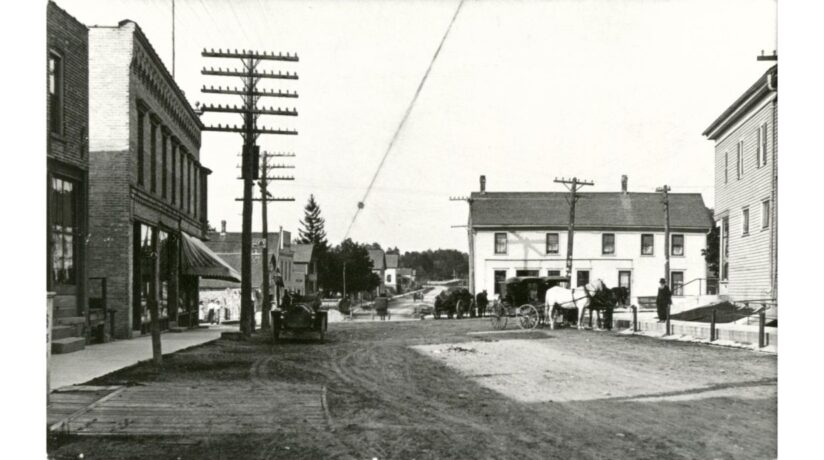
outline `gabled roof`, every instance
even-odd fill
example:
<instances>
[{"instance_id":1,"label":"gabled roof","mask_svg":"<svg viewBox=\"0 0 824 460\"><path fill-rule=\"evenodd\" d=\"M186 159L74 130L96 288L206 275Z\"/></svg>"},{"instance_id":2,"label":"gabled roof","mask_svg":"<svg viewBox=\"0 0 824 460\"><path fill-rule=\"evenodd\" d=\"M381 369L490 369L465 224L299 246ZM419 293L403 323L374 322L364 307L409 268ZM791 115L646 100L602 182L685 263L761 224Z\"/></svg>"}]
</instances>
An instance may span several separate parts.
<instances>
[{"instance_id":1,"label":"gabled roof","mask_svg":"<svg viewBox=\"0 0 824 460\"><path fill-rule=\"evenodd\" d=\"M303 263L307 264L311 262L313 254L314 245L310 243L306 244L295 244L291 246L294 252L293 261L295 263Z\"/></svg>"},{"instance_id":2,"label":"gabled roof","mask_svg":"<svg viewBox=\"0 0 824 460\"><path fill-rule=\"evenodd\" d=\"M380 249L368 249L368 253L373 265L373 270L384 270L385 268L384 251Z\"/></svg>"},{"instance_id":3,"label":"gabled roof","mask_svg":"<svg viewBox=\"0 0 824 460\"><path fill-rule=\"evenodd\" d=\"M568 192L474 192L471 196L472 228L495 227L549 227L566 228L569 220ZM661 193L580 192L576 206L575 229L597 228L628 229L663 229L664 211ZM699 193L670 193L670 226L674 229L707 231L715 224Z\"/></svg>"},{"instance_id":4,"label":"gabled roof","mask_svg":"<svg viewBox=\"0 0 824 460\"><path fill-rule=\"evenodd\" d=\"M712 140L717 140L724 131L733 124L765 95L771 91L768 86L772 85L773 88L777 88L777 64L769 69L716 119L712 123L702 134Z\"/></svg>"},{"instance_id":5,"label":"gabled roof","mask_svg":"<svg viewBox=\"0 0 824 460\"><path fill-rule=\"evenodd\" d=\"M237 271L241 273L241 232L209 232L208 236L209 240L204 242L206 246ZM252 262L252 286L254 290L260 288L263 279L262 270L262 253L261 248L258 244L262 239L262 234L258 232L252 232L253 251ZM239 287L239 283L218 280L202 279L200 283L200 288L216 288ZM274 257L278 246L279 233L269 233L268 238L269 258ZM289 250L281 249L281 254L285 255L292 254Z\"/></svg>"},{"instance_id":6,"label":"gabled roof","mask_svg":"<svg viewBox=\"0 0 824 460\"><path fill-rule=\"evenodd\" d=\"M390 269L394 268L398 268L399 264L399 255L397 254L385 254L385 256L386 268Z\"/></svg>"}]
</instances>

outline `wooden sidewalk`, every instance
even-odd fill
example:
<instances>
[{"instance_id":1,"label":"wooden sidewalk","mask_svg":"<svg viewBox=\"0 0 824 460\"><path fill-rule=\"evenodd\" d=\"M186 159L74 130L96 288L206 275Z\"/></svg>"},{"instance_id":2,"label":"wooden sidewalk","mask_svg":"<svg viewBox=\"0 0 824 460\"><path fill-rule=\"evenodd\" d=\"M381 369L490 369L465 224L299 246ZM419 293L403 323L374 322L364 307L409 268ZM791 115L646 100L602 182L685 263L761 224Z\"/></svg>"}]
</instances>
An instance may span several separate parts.
<instances>
[{"instance_id":1,"label":"wooden sidewalk","mask_svg":"<svg viewBox=\"0 0 824 460\"><path fill-rule=\"evenodd\" d=\"M322 386L269 381L264 385L255 381L242 384L214 381L216 382L165 383L161 382L129 387L98 387L82 386L68 387L52 394L48 407L48 422L50 432L76 435L109 436L158 435L184 435L188 436L241 433L263 433L305 431L309 429L328 429L324 406L325 393Z\"/></svg>"}]
</instances>

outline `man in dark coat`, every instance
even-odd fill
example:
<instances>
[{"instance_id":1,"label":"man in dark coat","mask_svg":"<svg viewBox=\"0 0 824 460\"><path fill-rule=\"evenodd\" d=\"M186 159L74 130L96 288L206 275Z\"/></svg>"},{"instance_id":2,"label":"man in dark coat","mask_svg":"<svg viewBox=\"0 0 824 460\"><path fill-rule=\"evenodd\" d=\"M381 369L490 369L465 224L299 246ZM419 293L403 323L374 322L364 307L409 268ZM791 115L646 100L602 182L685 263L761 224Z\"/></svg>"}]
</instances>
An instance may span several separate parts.
<instances>
[{"instance_id":1,"label":"man in dark coat","mask_svg":"<svg viewBox=\"0 0 824 460\"><path fill-rule=\"evenodd\" d=\"M665 321L667 317L668 306L671 305L671 292L664 278L659 279L659 286L657 295L656 300L657 312L659 321Z\"/></svg>"}]
</instances>

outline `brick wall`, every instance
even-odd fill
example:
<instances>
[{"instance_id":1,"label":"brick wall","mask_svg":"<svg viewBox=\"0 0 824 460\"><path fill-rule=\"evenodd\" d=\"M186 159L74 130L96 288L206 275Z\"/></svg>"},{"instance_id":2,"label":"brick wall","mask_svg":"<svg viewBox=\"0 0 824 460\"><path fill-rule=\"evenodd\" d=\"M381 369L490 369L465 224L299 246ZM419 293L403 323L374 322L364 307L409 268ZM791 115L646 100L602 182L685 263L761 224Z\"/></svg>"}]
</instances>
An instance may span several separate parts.
<instances>
[{"instance_id":1,"label":"brick wall","mask_svg":"<svg viewBox=\"0 0 824 460\"><path fill-rule=\"evenodd\" d=\"M199 155L200 131L189 110L180 99L153 51L135 23L126 20L116 27L91 27L89 45L91 106L90 135L90 225L92 233L90 240L90 276L107 277L109 307L115 309L116 338L132 337L134 223L141 222L172 233L179 230L199 238L203 238L203 225L199 217L181 207L179 157L184 149L191 153L191 160L196 161ZM138 184L138 124L140 111L145 112L143 134L143 184ZM151 188L152 123L156 125L155 148L155 189ZM177 142L175 200L172 204L172 142ZM164 175L163 142L167 143ZM163 179L167 180L165 197L163 193Z\"/></svg>"},{"instance_id":2,"label":"brick wall","mask_svg":"<svg viewBox=\"0 0 824 460\"><path fill-rule=\"evenodd\" d=\"M47 8L47 46L46 65L48 66L49 53L55 52L62 60L63 83L62 87L63 97L63 114L62 133L52 134L47 123L48 157L85 170L88 166L87 139L89 122L88 79L89 75L88 60L88 28L50 1ZM51 113L47 82L47 114Z\"/></svg>"}]
</instances>

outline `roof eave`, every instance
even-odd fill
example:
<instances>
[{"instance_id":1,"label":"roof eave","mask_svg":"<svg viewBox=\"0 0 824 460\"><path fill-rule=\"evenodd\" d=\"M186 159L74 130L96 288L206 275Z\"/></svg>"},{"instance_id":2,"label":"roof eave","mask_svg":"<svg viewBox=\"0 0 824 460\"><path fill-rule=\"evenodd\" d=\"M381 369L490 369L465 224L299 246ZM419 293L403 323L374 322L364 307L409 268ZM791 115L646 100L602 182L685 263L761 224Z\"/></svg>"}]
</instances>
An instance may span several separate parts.
<instances>
[{"instance_id":1,"label":"roof eave","mask_svg":"<svg viewBox=\"0 0 824 460\"><path fill-rule=\"evenodd\" d=\"M736 121L763 96L772 92L768 87L768 80L771 75L777 75L777 66L773 66L767 71L717 118L701 134L711 140L717 140L721 132L722 132Z\"/></svg>"}]
</instances>

